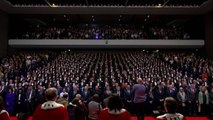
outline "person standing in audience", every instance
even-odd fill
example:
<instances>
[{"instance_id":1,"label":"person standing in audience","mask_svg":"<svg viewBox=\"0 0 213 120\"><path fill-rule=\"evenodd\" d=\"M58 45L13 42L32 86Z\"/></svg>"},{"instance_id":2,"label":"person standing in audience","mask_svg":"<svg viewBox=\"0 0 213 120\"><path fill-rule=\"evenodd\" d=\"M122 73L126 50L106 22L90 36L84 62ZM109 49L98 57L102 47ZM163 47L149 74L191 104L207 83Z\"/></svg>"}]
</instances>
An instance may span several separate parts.
<instances>
[{"instance_id":1,"label":"person standing in audience","mask_svg":"<svg viewBox=\"0 0 213 120\"><path fill-rule=\"evenodd\" d=\"M160 120L185 120L185 118L182 114L178 113L176 113L176 112L178 108L178 104L176 100L172 97L166 97L164 103L164 108L166 112L164 115L157 116L157 118L155 119Z\"/></svg>"},{"instance_id":2,"label":"person standing in audience","mask_svg":"<svg viewBox=\"0 0 213 120\"><path fill-rule=\"evenodd\" d=\"M138 120L144 120L144 116L146 107L146 88L144 84L143 85L143 81L142 78L138 78L137 80L137 84L134 85L131 92L133 96L133 101L135 105L136 111L137 116Z\"/></svg>"},{"instance_id":3,"label":"person standing in audience","mask_svg":"<svg viewBox=\"0 0 213 120\"><path fill-rule=\"evenodd\" d=\"M60 98L63 97L64 93L65 94L69 95L68 94L66 90L66 88L63 88L61 93L59 95Z\"/></svg>"},{"instance_id":4,"label":"person standing in audience","mask_svg":"<svg viewBox=\"0 0 213 120\"><path fill-rule=\"evenodd\" d=\"M3 83L5 83L3 82L1 83L0 84L0 96L2 96L3 100L5 98L6 94L5 88ZM1 86L1 84L2 84L2 85Z\"/></svg>"},{"instance_id":5,"label":"person standing in audience","mask_svg":"<svg viewBox=\"0 0 213 120\"><path fill-rule=\"evenodd\" d=\"M81 91L82 99L84 102L84 103L88 103L88 101L91 96L91 94L88 88L88 86L84 86L82 93Z\"/></svg>"},{"instance_id":6,"label":"person standing in audience","mask_svg":"<svg viewBox=\"0 0 213 120\"><path fill-rule=\"evenodd\" d=\"M124 100L124 105L125 109L126 109L131 113L132 112L132 108L131 103L132 102L131 99L131 90L130 85L126 85L124 89L123 88L124 95L123 102Z\"/></svg>"},{"instance_id":7,"label":"person standing in audience","mask_svg":"<svg viewBox=\"0 0 213 120\"><path fill-rule=\"evenodd\" d=\"M72 101L75 97L76 95L80 93L78 86L79 85L75 85L71 91L70 89L69 96L69 101Z\"/></svg>"},{"instance_id":8,"label":"person standing in audience","mask_svg":"<svg viewBox=\"0 0 213 120\"><path fill-rule=\"evenodd\" d=\"M186 96L188 100L188 111L189 115L195 115L197 111L197 106L196 108L197 104L198 100L197 102L198 96L198 90L196 88L195 84L190 84L190 87L187 89L186 93L187 95Z\"/></svg>"},{"instance_id":9,"label":"person standing in audience","mask_svg":"<svg viewBox=\"0 0 213 120\"><path fill-rule=\"evenodd\" d=\"M155 102L156 104L153 92L153 88L151 87L147 96L147 102L145 103L147 103L146 107L147 105L146 114L148 115L152 115L152 113L154 109L154 105L156 105Z\"/></svg>"},{"instance_id":10,"label":"person standing in audience","mask_svg":"<svg viewBox=\"0 0 213 120\"><path fill-rule=\"evenodd\" d=\"M67 109L62 105L57 103L56 102L58 93L56 88L48 88L45 92L45 97L46 95L47 102L44 103L40 106L38 106L33 115L32 119L35 120L69 120L68 115Z\"/></svg>"},{"instance_id":11,"label":"person standing in audience","mask_svg":"<svg viewBox=\"0 0 213 120\"><path fill-rule=\"evenodd\" d=\"M131 120L131 116L129 112L125 109L123 108L123 104L121 98L117 95L113 95L109 97L108 102L107 108L103 109L100 114L98 120Z\"/></svg>"},{"instance_id":12,"label":"person standing in audience","mask_svg":"<svg viewBox=\"0 0 213 120\"><path fill-rule=\"evenodd\" d=\"M205 86L201 86L200 88L200 92L198 94L198 101L199 105L198 108L198 112L202 115L206 115L204 114L208 113L208 109L209 99L209 95L207 90Z\"/></svg>"},{"instance_id":13,"label":"person standing in audience","mask_svg":"<svg viewBox=\"0 0 213 120\"><path fill-rule=\"evenodd\" d=\"M15 95L15 98L16 110L17 113L22 112L23 112L24 106L23 107L25 97L23 92L22 89L18 89L18 90Z\"/></svg>"},{"instance_id":14,"label":"person standing in audience","mask_svg":"<svg viewBox=\"0 0 213 120\"><path fill-rule=\"evenodd\" d=\"M168 84L168 89L167 90L166 97L171 97L176 98L177 94L176 95L176 91L173 85L174 84Z\"/></svg>"},{"instance_id":15,"label":"person standing in audience","mask_svg":"<svg viewBox=\"0 0 213 120\"><path fill-rule=\"evenodd\" d=\"M188 110L187 112L187 97L185 92L183 88L181 87L180 86L179 91L177 94L177 100L179 104L179 109L182 114L187 114Z\"/></svg>"},{"instance_id":16,"label":"person standing in audience","mask_svg":"<svg viewBox=\"0 0 213 120\"><path fill-rule=\"evenodd\" d=\"M159 83L161 84L158 84L154 93L154 97L156 100L156 106L153 107L158 110L159 110L160 113L162 111L164 107L163 103L166 95L166 89L164 85L164 83Z\"/></svg>"},{"instance_id":17,"label":"person standing in audience","mask_svg":"<svg viewBox=\"0 0 213 120\"><path fill-rule=\"evenodd\" d=\"M99 102L99 96L96 94L95 94L90 102L89 101L88 108L89 112L88 116L89 120L98 120L98 115L99 117L100 112L102 109L102 108Z\"/></svg>"},{"instance_id":18,"label":"person standing in audience","mask_svg":"<svg viewBox=\"0 0 213 120\"><path fill-rule=\"evenodd\" d=\"M11 116L12 114L13 116L14 111L15 101L15 97L13 91L12 87L11 89L10 87L7 94L6 93L5 104L5 108Z\"/></svg>"},{"instance_id":19,"label":"person standing in audience","mask_svg":"<svg viewBox=\"0 0 213 120\"><path fill-rule=\"evenodd\" d=\"M67 108L68 104L68 94L63 94L63 97L60 97L57 101L57 103L64 105L65 108Z\"/></svg>"},{"instance_id":20,"label":"person standing in audience","mask_svg":"<svg viewBox=\"0 0 213 120\"><path fill-rule=\"evenodd\" d=\"M34 104L35 94L35 90L34 90L32 85L28 85L28 88L26 93L26 97L27 111L29 114L32 114L34 110Z\"/></svg>"},{"instance_id":21,"label":"person standing in audience","mask_svg":"<svg viewBox=\"0 0 213 120\"><path fill-rule=\"evenodd\" d=\"M83 102L77 97L76 96L70 104L69 104L67 109L68 109L69 116L69 120L86 120L86 118L85 114L87 111L86 112L82 105Z\"/></svg>"},{"instance_id":22,"label":"person standing in audience","mask_svg":"<svg viewBox=\"0 0 213 120\"><path fill-rule=\"evenodd\" d=\"M0 95L0 120L10 120L9 115L9 114L4 108L4 102L2 97Z\"/></svg>"}]
</instances>

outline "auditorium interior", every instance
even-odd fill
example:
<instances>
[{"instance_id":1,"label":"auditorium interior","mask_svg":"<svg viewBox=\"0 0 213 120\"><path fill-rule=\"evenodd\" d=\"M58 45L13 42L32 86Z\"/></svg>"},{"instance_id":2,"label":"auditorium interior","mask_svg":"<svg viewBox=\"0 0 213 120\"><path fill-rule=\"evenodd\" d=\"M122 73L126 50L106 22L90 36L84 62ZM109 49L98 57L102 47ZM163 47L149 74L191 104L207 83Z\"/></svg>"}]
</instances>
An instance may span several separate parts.
<instances>
[{"instance_id":1,"label":"auditorium interior","mask_svg":"<svg viewBox=\"0 0 213 120\"><path fill-rule=\"evenodd\" d=\"M136 83L138 78L142 78L146 87L146 93L145 120L156 120L156 116L160 115L165 113L163 102L166 97L172 97L176 99L178 103L178 112L186 116L186 120L213 120L213 51L213 10L213 0L0 0L0 95L6 103L5 108L10 116L10 120L18 120L17 116L20 113L26 114L29 120L33 119L32 116L37 106L41 103L44 92L47 88L54 87L58 90L58 98L62 97L64 93L68 94L67 102L71 103L76 94L80 94L83 102L87 105L91 101L93 94L98 94L100 103L104 109L104 102L107 97L114 93L118 94L123 102L123 107L130 112L133 120L137 120L135 107L130 92ZM186 96L183 103L180 99L182 91ZM23 94L23 98L18 96ZM206 97L200 97L201 94ZM89 117L87 116L85 112L85 118Z\"/></svg>"}]
</instances>

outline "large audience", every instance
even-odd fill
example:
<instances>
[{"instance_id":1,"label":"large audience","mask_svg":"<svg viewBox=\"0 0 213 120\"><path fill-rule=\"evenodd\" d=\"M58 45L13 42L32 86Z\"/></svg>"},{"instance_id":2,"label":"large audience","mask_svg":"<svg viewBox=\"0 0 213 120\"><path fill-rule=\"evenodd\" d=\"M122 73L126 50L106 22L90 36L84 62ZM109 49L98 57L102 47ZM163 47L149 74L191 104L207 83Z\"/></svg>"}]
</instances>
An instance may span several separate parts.
<instances>
[{"instance_id":1,"label":"large audience","mask_svg":"<svg viewBox=\"0 0 213 120\"><path fill-rule=\"evenodd\" d=\"M115 93L119 95L124 103L124 107L133 114L135 112L133 108L131 90L137 79L142 78L147 89L146 94L147 97L146 102L146 115L151 115L157 111L159 112L163 112L163 102L166 97L174 97L178 102L179 108L179 112L185 115L208 115L212 111L213 105L213 61L209 59L199 56L195 53L191 53L158 51L153 52L142 50L144 51L72 51L68 50L60 53L56 52L23 52L12 55L2 59L0 69L0 94L3 98L6 104L5 105L6 110L12 115L21 112L32 114L36 106L44 102L44 92L46 88L55 87L58 91L58 98L62 99L64 96L68 103L73 103L77 96L85 105L84 116L88 112L87 105L92 99L92 95L98 95L99 101L104 108L105 104L105 99L112 94Z\"/></svg>"},{"instance_id":2,"label":"large audience","mask_svg":"<svg viewBox=\"0 0 213 120\"><path fill-rule=\"evenodd\" d=\"M14 38L23 39L190 39L190 35L182 29L180 28L160 26L158 27L149 27L133 25L90 25L86 24L88 25L71 26L63 27L51 26L45 27L39 26L31 29L27 29L26 32L24 32L19 35L14 36Z\"/></svg>"}]
</instances>

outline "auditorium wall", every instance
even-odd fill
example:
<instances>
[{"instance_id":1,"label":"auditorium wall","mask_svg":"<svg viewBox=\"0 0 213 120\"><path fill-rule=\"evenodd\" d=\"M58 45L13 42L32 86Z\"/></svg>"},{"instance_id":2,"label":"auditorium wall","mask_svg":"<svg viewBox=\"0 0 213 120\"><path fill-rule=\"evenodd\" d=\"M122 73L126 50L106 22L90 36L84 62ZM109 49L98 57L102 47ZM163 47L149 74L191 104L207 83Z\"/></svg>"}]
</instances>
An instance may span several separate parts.
<instances>
[{"instance_id":1,"label":"auditorium wall","mask_svg":"<svg viewBox=\"0 0 213 120\"><path fill-rule=\"evenodd\" d=\"M207 13L205 17L205 47L206 55L211 58L213 58L213 11L212 11L208 13Z\"/></svg>"},{"instance_id":2,"label":"auditorium wall","mask_svg":"<svg viewBox=\"0 0 213 120\"><path fill-rule=\"evenodd\" d=\"M7 55L8 40L8 15L5 13L1 11L0 12L0 58L1 58Z\"/></svg>"}]
</instances>

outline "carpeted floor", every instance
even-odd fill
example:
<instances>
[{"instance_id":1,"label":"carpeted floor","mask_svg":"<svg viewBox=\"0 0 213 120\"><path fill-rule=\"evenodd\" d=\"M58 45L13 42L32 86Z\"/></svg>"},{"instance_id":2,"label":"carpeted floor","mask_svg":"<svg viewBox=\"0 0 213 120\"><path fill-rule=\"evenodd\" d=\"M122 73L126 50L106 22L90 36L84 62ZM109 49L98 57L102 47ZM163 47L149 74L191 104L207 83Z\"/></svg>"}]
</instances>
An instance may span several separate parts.
<instances>
[{"instance_id":1,"label":"carpeted floor","mask_svg":"<svg viewBox=\"0 0 213 120\"><path fill-rule=\"evenodd\" d=\"M210 120L206 117L186 117L186 120ZM145 117L145 120L155 120L155 117ZM11 117L10 120L17 120L17 118L15 117ZM132 120L137 120L137 117L132 117ZM31 116L28 120L32 120Z\"/></svg>"}]
</instances>

